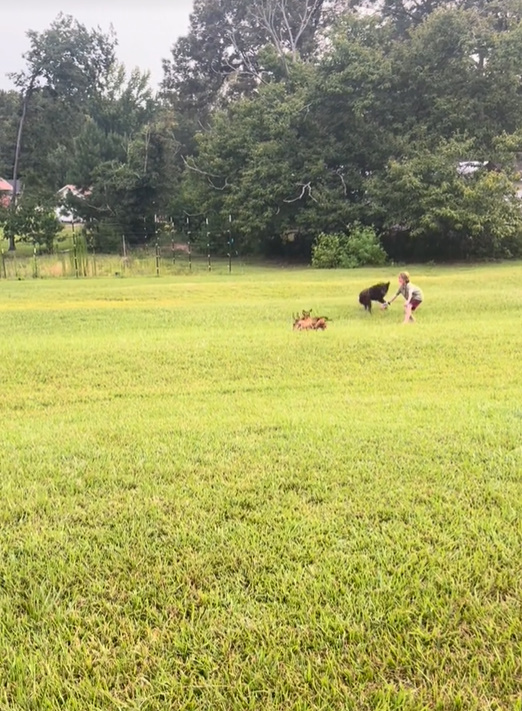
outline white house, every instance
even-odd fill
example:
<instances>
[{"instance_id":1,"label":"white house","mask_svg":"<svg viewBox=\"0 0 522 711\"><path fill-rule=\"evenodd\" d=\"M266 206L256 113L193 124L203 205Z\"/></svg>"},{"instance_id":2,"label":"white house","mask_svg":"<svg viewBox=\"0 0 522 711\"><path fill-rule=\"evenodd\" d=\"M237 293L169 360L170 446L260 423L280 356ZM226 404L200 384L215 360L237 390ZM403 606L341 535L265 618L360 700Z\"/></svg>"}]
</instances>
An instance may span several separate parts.
<instances>
[{"instance_id":1,"label":"white house","mask_svg":"<svg viewBox=\"0 0 522 711\"><path fill-rule=\"evenodd\" d=\"M55 210L56 216L61 223L75 224L83 223L83 219L76 214L71 209L60 204ZM57 193L60 203L64 202L69 194L70 194L78 198L84 199L90 194L90 190L83 190L72 184L68 184L61 188Z\"/></svg>"}]
</instances>

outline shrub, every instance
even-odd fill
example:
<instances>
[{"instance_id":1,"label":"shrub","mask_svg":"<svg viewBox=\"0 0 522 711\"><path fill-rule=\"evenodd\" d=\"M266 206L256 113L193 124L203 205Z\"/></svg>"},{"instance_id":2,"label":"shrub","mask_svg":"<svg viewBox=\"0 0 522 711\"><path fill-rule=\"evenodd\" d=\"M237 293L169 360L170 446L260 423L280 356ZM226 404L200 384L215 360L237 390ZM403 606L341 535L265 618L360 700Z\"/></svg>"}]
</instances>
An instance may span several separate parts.
<instances>
[{"instance_id":1,"label":"shrub","mask_svg":"<svg viewBox=\"0 0 522 711\"><path fill-rule=\"evenodd\" d=\"M346 237L341 234L332 234L320 233L312 246L312 266L315 268L321 268L325 269L338 267L340 262L341 248L342 242Z\"/></svg>"},{"instance_id":2,"label":"shrub","mask_svg":"<svg viewBox=\"0 0 522 711\"><path fill-rule=\"evenodd\" d=\"M386 262L387 256L380 244L374 229L370 227L356 223L349 228L349 234L340 233L330 234L321 233L317 238L312 247L312 267L317 268L355 268L361 266L380 266Z\"/></svg>"}]
</instances>

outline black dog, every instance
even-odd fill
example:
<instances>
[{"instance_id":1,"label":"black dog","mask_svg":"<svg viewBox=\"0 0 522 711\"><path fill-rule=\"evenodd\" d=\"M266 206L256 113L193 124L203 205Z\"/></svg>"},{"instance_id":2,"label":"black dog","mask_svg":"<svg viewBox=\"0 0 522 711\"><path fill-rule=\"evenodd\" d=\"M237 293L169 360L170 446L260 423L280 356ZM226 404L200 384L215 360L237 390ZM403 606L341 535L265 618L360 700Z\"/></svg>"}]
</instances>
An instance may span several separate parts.
<instances>
[{"instance_id":1,"label":"black dog","mask_svg":"<svg viewBox=\"0 0 522 711\"><path fill-rule=\"evenodd\" d=\"M371 315L372 307L372 301L376 301L380 303L385 303L385 297L388 291L391 282L386 283L379 283L361 291L359 295L359 303L364 306L365 310L368 310Z\"/></svg>"}]
</instances>

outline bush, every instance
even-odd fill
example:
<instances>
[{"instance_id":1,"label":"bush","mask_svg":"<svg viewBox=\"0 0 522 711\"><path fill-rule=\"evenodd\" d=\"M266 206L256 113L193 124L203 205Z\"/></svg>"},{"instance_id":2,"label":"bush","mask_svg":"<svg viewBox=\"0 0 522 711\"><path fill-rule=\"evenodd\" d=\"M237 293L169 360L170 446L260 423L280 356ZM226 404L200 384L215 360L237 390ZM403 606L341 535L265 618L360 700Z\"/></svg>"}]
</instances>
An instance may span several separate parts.
<instances>
[{"instance_id":1,"label":"bush","mask_svg":"<svg viewBox=\"0 0 522 711\"><path fill-rule=\"evenodd\" d=\"M325 269L338 267L340 262L341 248L342 243L346 236L341 234L331 234L321 233L317 238L312 246L312 266L315 268L321 268Z\"/></svg>"},{"instance_id":2,"label":"bush","mask_svg":"<svg viewBox=\"0 0 522 711\"><path fill-rule=\"evenodd\" d=\"M381 246L373 228L356 223L350 227L349 235L342 233L329 234L321 233L317 238L312 247L312 267L317 268L354 268L362 266L380 266L386 263L387 255Z\"/></svg>"}]
</instances>

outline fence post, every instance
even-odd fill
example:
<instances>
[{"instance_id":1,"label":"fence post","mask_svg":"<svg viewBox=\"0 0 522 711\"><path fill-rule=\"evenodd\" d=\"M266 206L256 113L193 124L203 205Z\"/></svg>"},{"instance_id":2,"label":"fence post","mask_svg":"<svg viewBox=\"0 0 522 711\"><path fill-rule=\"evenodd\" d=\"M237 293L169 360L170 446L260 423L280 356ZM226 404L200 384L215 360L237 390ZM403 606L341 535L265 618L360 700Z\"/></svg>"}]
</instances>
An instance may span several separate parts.
<instances>
[{"instance_id":1,"label":"fence post","mask_svg":"<svg viewBox=\"0 0 522 711\"><path fill-rule=\"evenodd\" d=\"M228 270L229 274L231 273L232 269L232 258L233 240L230 235L230 231L229 230L228 250L229 248L228 257Z\"/></svg>"},{"instance_id":2,"label":"fence post","mask_svg":"<svg viewBox=\"0 0 522 711\"><path fill-rule=\"evenodd\" d=\"M174 267L176 263L175 245L174 236L174 225L172 217L171 220L171 243L172 259L172 263Z\"/></svg>"},{"instance_id":3,"label":"fence post","mask_svg":"<svg viewBox=\"0 0 522 711\"><path fill-rule=\"evenodd\" d=\"M33 273L32 277L36 279L38 276L37 252L36 242L33 242Z\"/></svg>"},{"instance_id":4,"label":"fence post","mask_svg":"<svg viewBox=\"0 0 522 711\"><path fill-rule=\"evenodd\" d=\"M232 250L233 240L231 236L231 227L232 217L230 213L229 215L229 219L228 240L228 250L229 248L228 257L228 270L229 274L231 273L232 269Z\"/></svg>"},{"instance_id":5,"label":"fence post","mask_svg":"<svg viewBox=\"0 0 522 711\"><path fill-rule=\"evenodd\" d=\"M208 270L210 273L212 268L211 265L210 242L210 231L208 231L208 227L209 223L208 221L208 217L206 218L207 234L207 250L208 266Z\"/></svg>"},{"instance_id":6,"label":"fence post","mask_svg":"<svg viewBox=\"0 0 522 711\"><path fill-rule=\"evenodd\" d=\"M5 260L5 256L3 248L1 251L2 267L2 272L5 279L7 279L6 269Z\"/></svg>"},{"instance_id":7,"label":"fence post","mask_svg":"<svg viewBox=\"0 0 522 711\"><path fill-rule=\"evenodd\" d=\"M191 246L191 237L190 220L190 216L187 215L186 219L187 231L187 246L188 252L189 270L191 273L192 269Z\"/></svg>"},{"instance_id":8,"label":"fence post","mask_svg":"<svg viewBox=\"0 0 522 711\"><path fill-rule=\"evenodd\" d=\"M127 256L126 244L125 235L122 235L122 248L123 252L122 263L122 275L125 275Z\"/></svg>"},{"instance_id":9,"label":"fence post","mask_svg":"<svg viewBox=\"0 0 522 711\"><path fill-rule=\"evenodd\" d=\"M158 240L156 240L155 248L156 256L156 276L159 277L160 275L160 253Z\"/></svg>"},{"instance_id":10,"label":"fence post","mask_svg":"<svg viewBox=\"0 0 522 711\"><path fill-rule=\"evenodd\" d=\"M76 236L77 235L73 234L73 253L74 257L75 277L79 279L78 253L77 255L77 243Z\"/></svg>"},{"instance_id":11,"label":"fence post","mask_svg":"<svg viewBox=\"0 0 522 711\"><path fill-rule=\"evenodd\" d=\"M93 276L96 277L97 275L96 259L95 246L94 236L92 236L91 241L92 247L93 267Z\"/></svg>"}]
</instances>

